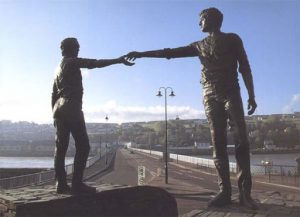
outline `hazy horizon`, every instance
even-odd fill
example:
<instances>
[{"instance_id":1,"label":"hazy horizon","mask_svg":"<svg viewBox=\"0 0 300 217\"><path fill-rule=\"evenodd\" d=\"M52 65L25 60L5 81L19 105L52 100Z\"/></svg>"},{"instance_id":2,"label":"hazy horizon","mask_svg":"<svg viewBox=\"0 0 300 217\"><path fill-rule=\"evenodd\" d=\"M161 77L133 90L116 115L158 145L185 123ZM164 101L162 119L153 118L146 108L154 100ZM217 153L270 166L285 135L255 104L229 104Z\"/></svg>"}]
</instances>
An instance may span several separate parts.
<instances>
[{"instance_id":1,"label":"hazy horizon","mask_svg":"<svg viewBox=\"0 0 300 217\"><path fill-rule=\"evenodd\" d=\"M87 124L91 123L107 124L105 123L112 124L118 124L131 123L148 122L154 122L165 121L164 117L160 119L157 119L142 121L137 120L137 121L116 122L111 122L109 119L107 122L105 121L100 122L86 121ZM32 123L37 124L51 124L54 122L37 122L33 121L19 120L15 121L7 119L2 119L0 122L3 121L9 121L13 123L24 122ZM260 115L256 114L249 116L250 115L245 115L245 117L259 116L270 115L292 115L292 114L300 112L300 111L295 111L292 113L280 113L274 114L276 113L270 114L264 114ZM179 116L174 117L176 118L170 118L168 117L167 121L176 120L177 117L181 120L186 120L184 121L193 120L207 120L207 118L206 117L202 118L190 118L184 119L179 117Z\"/></svg>"}]
</instances>

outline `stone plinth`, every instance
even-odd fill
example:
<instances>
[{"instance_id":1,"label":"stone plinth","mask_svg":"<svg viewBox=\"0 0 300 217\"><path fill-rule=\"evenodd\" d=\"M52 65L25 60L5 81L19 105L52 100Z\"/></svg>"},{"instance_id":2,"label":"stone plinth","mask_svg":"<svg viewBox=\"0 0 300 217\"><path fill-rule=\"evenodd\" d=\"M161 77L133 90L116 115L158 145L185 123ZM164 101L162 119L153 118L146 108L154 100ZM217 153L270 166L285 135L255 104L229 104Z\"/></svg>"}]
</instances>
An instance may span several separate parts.
<instances>
[{"instance_id":1,"label":"stone plinth","mask_svg":"<svg viewBox=\"0 0 300 217\"><path fill-rule=\"evenodd\" d=\"M105 184L101 185L95 185L97 188L97 193L92 195L75 196L71 195L57 195L53 186L31 187L8 190L1 192L0 197L0 217L31 216L134 216L178 216L177 205L175 199L166 191L160 188L148 186L141 186L133 187L110 185Z\"/></svg>"}]
</instances>

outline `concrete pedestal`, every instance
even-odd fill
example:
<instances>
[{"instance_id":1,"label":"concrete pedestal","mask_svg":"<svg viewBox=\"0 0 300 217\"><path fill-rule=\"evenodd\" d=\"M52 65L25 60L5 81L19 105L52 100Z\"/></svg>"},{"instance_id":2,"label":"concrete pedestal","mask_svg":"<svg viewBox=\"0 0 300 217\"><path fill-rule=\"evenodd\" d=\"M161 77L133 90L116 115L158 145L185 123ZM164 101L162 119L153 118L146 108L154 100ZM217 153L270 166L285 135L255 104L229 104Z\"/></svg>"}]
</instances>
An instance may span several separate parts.
<instances>
[{"instance_id":1,"label":"concrete pedestal","mask_svg":"<svg viewBox=\"0 0 300 217\"><path fill-rule=\"evenodd\" d=\"M35 187L30 187L3 191L0 195L0 217L31 216L134 216L178 216L177 205L175 199L166 191L160 188L148 186L141 186L133 187L110 185L105 184L101 185L96 185L97 189L97 193L92 195L73 196L73 195L57 195L53 186Z\"/></svg>"}]
</instances>

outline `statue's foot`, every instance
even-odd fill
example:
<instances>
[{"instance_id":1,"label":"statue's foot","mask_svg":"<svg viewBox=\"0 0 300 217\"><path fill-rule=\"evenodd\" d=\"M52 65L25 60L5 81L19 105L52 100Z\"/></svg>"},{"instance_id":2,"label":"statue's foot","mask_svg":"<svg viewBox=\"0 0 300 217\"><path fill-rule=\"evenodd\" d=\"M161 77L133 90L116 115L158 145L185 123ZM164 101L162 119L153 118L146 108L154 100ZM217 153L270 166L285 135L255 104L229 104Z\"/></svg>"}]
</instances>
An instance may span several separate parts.
<instances>
[{"instance_id":1,"label":"statue's foot","mask_svg":"<svg viewBox=\"0 0 300 217\"><path fill-rule=\"evenodd\" d=\"M56 192L59 194L69 194L71 193L71 189L70 186L65 183L66 184L57 184L56 187Z\"/></svg>"},{"instance_id":2,"label":"statue's foot","mask_svg":"<svg viewBox=\"0 0 300 217\"><path fill-rule=\"evenodd\" d=\"M240 193L239 197L240 205L241 205L249 209L256 210L259 208L256 202L252 199L250 195L248 196L243 192L241 193Z\"/></svg>"},{"instance_id":3,"label":"statue's foot","mask_svg":"<svg viewBox=\"0 0 300 217\"><path fill-rule=\"evenodd\" d=\"M96 192L96 188L94 187L89 186L83 183L78 183L80 184L73 184L72 187L71 192L72 190L72 194L76 195L83 194L95 194Z\"/></svg>"},{"instance_id":4,"label":"statue's foot","mask_svg":"<svg viewBox=\"0 0 300 217\"><path fill-rule=\"evenodd\" d=\"M231 204L231 194L227 192L223 191L220 191L213 199L208 202L208 207L220 207L225 206Z\"/></svg>"}]
</instances>

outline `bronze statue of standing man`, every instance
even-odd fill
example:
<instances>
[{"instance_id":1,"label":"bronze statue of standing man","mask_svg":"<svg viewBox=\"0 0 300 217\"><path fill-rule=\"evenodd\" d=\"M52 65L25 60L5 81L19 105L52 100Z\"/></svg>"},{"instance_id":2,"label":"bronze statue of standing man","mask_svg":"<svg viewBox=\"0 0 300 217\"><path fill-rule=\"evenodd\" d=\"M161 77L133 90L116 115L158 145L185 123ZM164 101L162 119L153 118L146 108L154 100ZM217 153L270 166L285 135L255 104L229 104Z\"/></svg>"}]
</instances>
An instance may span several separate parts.
<instances>
[{"instance_id":1,"label":"bronze statue of standing man","mask_svg":"<svg viewBox=\"0 0 300 217\"><path fill-rule=\"evenodd\" d=\"M243 107L238 79L238 70L241 74L248 92L249 97L248 102L249 115L253 114L257 106L255 99L252 75L248 59L242 41L238 35L233 33L224 33L220 31L223 19L223 15L217 8L209 8L204 10L200 14L200 26L202 31L208 33L207 37L200 41L195 42L187 46L171 49L170 48L143 52L132 52L127 55L127 59L132 60L143 57L169 58L192 57L199 57L202 65L202 80L205 112L209 123L211 133L213 149L213 156L219 179L219 193L209 202L208 206L223 206L231 203L231 187L229 165L227 149L227 122L229 118L233 125L238 139L238 143L235 148L236 159L238 168L238 183L240 204L252 209L257 209L257 206L251 197L251 191L252 183L251 178L249 148L249 142L247 136Z\"/></svg>"},{"instance_id":2,"label":"bronze statue of standing man","mask_svg":"<svg viewBox=\"0 0 300 217\"><path fill-rule=\"evenodd\" d=\"M61 43L62 59L59 65L57 73L53 84L52 101L52 107L54 120L54 124L56 128L56 142L54 166L55 170L56 186L57 193L64 193L83 194L96 192L96 189L83 183L83 179L84 171L88 157L90 148L89 141L86 129L84 117L82 110L83 87L82 82L81 68L87 68L89 69L105 67L114 64L122 63L130 66L134 64L129 62L122 57L114 59L99 59L101 60L82 58L78 58L79 48L79 44L76 38L66 38ZM71 133L75 141L75 145L76 151L74 161L74 171L72 179L72 188L67 184L65 166L65 159L70 137Z\"/></svg>"}]
</instances>

